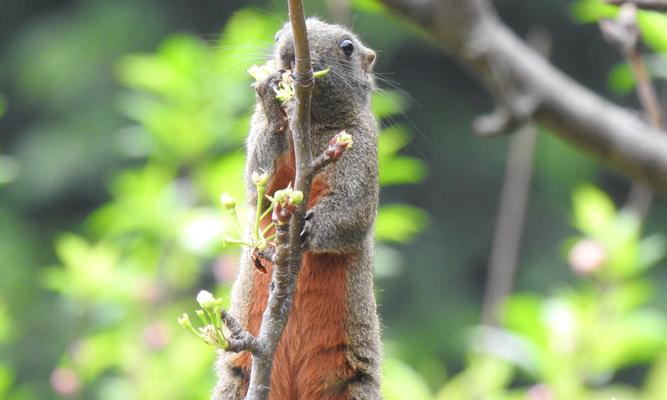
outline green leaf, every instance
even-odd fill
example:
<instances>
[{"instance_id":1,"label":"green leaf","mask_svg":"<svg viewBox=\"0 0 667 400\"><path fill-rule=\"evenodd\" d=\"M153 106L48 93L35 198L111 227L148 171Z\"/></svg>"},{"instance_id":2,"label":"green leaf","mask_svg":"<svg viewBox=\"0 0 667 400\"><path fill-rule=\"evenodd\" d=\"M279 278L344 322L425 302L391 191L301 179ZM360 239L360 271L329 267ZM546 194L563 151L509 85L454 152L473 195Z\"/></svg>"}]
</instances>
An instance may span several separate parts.
<instances>
[{"instance_id":1,"label":"green leaf","mask_svg":"<svg viewBox=\"0 0 667 400\"><path fill-rule=\"evenodd\" d=\"M608 84L611 90L618 94L627 94L634 89L636 83L634 75L630 67L627 63L621 63L613 67L608 77ZM644 55L644 60L651 77L663 79L667 79L667 56L661 54L649 55Z\"/></svg>"},{"instance_id":2,"label":"green leaf","mask_svg":"<svg viewBox=\"0 0 667 400\"><path fill-rule=\"evenodd\" d=\"M613 222L616 215L616 210L614 205L610 198L602 191L591 185L584 185L575 190L573 196L574 220L575 226L585 233L591 236L596 237L602 232Z\"/></svg>"},{"instance_id":3,"label":"green leaf","mask_svg":"<svg viewBox=\"0 0 667 400\"><path fill-rule=\"evenodd\" d=\"M617 94L629 94L634 88L636 83L634 75L630 67L627 63L620 63L613 67L609 74L607 82L610 89Z\"/></svg>"},{"instance_id":4,"label":"green leaf","mask_svg":"<svg viewBox=\"0 0 667 400\"><path fill-rule=\"evenodd\" d=\"M388 90L379 92L375 92L372 98L372 110L378 119L380 119L403 113L407 107L408 102L405 97L396 91Z\"/></svg>"},{"instance_id":5,"label":"green leaf","mask_svg":"<svg viewBox=\"0 0 667 400\"><path fill-rule=\"evenodd\" d=\"M618 7L607 4L600 0L581 0L573 3L571 10L573 16L576 21L583 23L588 23L595 22L601 19L608 18L614 18L618 13Z\"/></svg>"},{"instance_id":6,"label":"green leaf","mask_svg":"<svg viewBox=\"0 0 667 400\"><path fill-rule=\"evenodd\" d=\"M653 364L648 374L645 385L644 395L643 399L648 400L661 398L667 391L667 352L663 350L659 356L658 361Z\"/></svg>"},{"instance_id":7,"label":"green leaf","mask_svg":"<svg viewBox=\"0 0 667 400\"><path fill-rule=\"evenodd\" d=\"M197 38L186 34L176 34L163 42L155 55L135 55L127 56L121 60L117 67L119 79L127 86L156 93L176 101L184 101L198 95L195 91L197 79L202 67L206 65L207 50L206 45Z\"/></svg>"},{"instance_id":8,"label":"green leaf","mask_svg":"<svg viewBox=\"0 0 667 400\"><path fill-rule=\"evenodd\" d=\"M542 300L537 296L529 294L514 294L504 302L502 310L502 323L504 327L524 337L538 347L543 347L547 345L548 341L548 334L542 322Z\"/></svg>"},{"instance_id":9,"label":"green leaf","mask_svg":"<svg viewBox=\"0 0 667 400\"><path fill-rule=\"evenodd\" d=\"M644 11L638 12L638 24L642 34L642 39L654 50L658 52L667 52L667 15L656 12Z\"/></svg>"},{"instance_id":10,"label":"green leaf","mask_svg":"<svg viewBox=\"0 0 667 400\"><path fill-rule=\"evenodd\" d=\"M589 395L588 400L629 400L652 399L657 399L660 397L644 397L640 391L628 385L613 384L603 388L594 390Z\"/></svg>"},{"instance_id":11,"label":"green leaf","mask_svg":"<svg viewBox=\"0 0 667 400\"><path fill-rule=\"evenodd\" d=\"M422 161L419 159L413 157L403 156L396 156L386 160L381 164L380 173L380 182L381 186L399 185L417 183L423 181L426 176L427 170Z\"/></svg>"},{"instance_id":12,"label":"green leaf","mask_svg":"<svg viewBox=\"0 0 667 400\"><path fill-rule=\"evenodd\" d=\"M603 369L615 370L630 365L652 361L667 342L667 338L664 333L667 329L667 320L663 314L657 310L640 310L613 320L605 330L605 334L600 336L596 345L602 350L594 361L597 366Z\"/></svg>"},{"instance_id":13,"label":"green leaf","mask_svg":"<svg viewBox=\"0 0 667 400\"><path fill-rule=\"evenodd\" d=\"M20 168L16 158L12 156L6 156L0 155L0 188L4 185L12 182L17 179L20 171L19 168Z\"/></svg>"},{"instance_id":14,"label":"green leaf","mask_svg":"<svg viewBox=\"0 0 667 400\"><path fill-rule=\"evenodd\" d=\"M654 234L642 239L639 244L639 248L638 257L639 257L638 264L640 270L644 270L653 267L667 255L667 235L661 234Z\"/></svg>"},{"instance_id":15,"label":"green leaf","mask_svg":"<svg viewBox=\"0 0 667 400\"><path fill-rule=\"evenodd\" d=\"M380 184L384 186L400 184L416 183L420 182L425 178L427 170L422 160L408 156L399 156L395 154L406 146L411 140L410 136L402 126L398 125L394 125L381 131L379 139L379 146L378 155L380 167Z\"/></svg>"},{"instance_id":16,"label":"green leaf","mask_svg":"<svg viewBox=\"0 0 667 400\"><path fill-rule=\"evenodd\" d=\"M404 243L411 240L428 225L428 215L424 210L411 206L403 204L392 204L380 207L376 222L376 240L381 241L390 241Z\"/></svg>"},{"instance_id":17,"label":"green leaf","mask_svg":"<svg viewBox=\"0 0 667 400\"><path fill-rule=\"evenodd\" d=\"M435 400L466 399L484 399L497 400L504 399L505 388L510 382L513 376L514 370L511 364L495 358L484 355L472 355L469 359L468 366L465 370L452 378L437 394Z\"/></svg>"},{"instance_id":18,"label":"green leaf","mask_svg":"<svg viewBox=\"0 0 667 400\"><path fill-rule=\"evenodd\" d=\"M3 364L0 364L0 398L9 398L9 392L11 387L14 380L13 374L9 367Z\"/></svg>"},{"instance_id":19,"label":"green leaf","mask_svg":"<svg viewBox=\"0 0 667 400\"><path fill-rule=\"evenodd\" d=\"M380 1L376 0L352 0L352 7L357 10L372 13L386 13L386 8Z\"/></svg>"},{"instance_id":20,"label":"green leaf","mask_svg":"<svg viewBox=\"0 0 667 400\"><path fill-rule=\"evenodd\" d=\"M394 125L384 129L380 132L378 153L381 160L396 153L407 145L411 140L409 133L400 125Z\"/></svg>"},{"instance_id":21,"label":"green leaf","mask_svg":"<svg viewBox=\"0 0 667 400\"><path fill-rule=\"evenodd\" d=\"M385 400L403 400L407 399L414 400L432 400L433 398L426 383L416 371L407 365L394 358L389 358L383 361L383 381L382 390Z\"/></svg>"}]
</instances>

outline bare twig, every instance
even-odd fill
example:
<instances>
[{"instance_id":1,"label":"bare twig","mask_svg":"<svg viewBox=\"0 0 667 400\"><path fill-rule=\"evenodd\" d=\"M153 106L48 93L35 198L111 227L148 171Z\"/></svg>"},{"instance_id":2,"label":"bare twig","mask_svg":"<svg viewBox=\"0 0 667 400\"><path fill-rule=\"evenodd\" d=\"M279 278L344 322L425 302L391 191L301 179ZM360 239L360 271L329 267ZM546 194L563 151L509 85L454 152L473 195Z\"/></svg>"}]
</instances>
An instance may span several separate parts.
<instances>
[{"instance_id":1,"label":"bare twig","mask_svg":"<svg viewBox=\"0 0 667 400\"><path fill-rule=\"evenodd\" d=\"M533 155L537 134L535 128L532 124L527 124L511 138L507 164L492 247L489 258L487 283L482 310L482 322L486 325L495 325L497 321L496 313L499 303L511 292L516 268L524 221L528 202L532 172Z\"/></svg>"},{"instance_id":2,"label":"bare twig","mask_svg":"<svg viewBox=\"0 0 667 400\"><path fill-rule=\"evenodd\" d=\"M628 4L633 4L639 8L644 10L663 11L667 11L667 0L606 0L606 3L616 5Z\"/></svg>"},{"instance_id":3,"label":"bare twig","mask_svg":"<svg viewBox=\"0 0 667 400\"><path fill-rule=\"evenodd\" d=\"M636 7L633 3L627 2L622 6L618 17L615 21L609 20L600 21L600 29L607 40L623 55L630 66L636 81L637 92L642 108L648 113L650 124L659 129L664 129L664 120L657 95L644 61L638 49L640 34L637 24ZM624 208L643 219L650 208L653 197L653 192L643 184L635 181L632 186Z\"/></svg>"},{"instance_id":4,"label":"bare twig","mask_svg":"<svg viewBox=\"0 0 667 400\"><path fill-rule=\"evenodd\" d=\"M517 85L523 93L536 101L534 119L538 123L548 127L550 131L620 171L649 185L656 190L667 192L667 137L659 130L647 124L630 111L611 103L578 84L551 65L541 56L513 34L499 19L487 0L382 0L389 8L419 24L437 40L447 52L461 62L497 96L500 91L497 86L499 78L512 85ZM494 71L492 65L500 59L504 68Z\"/></svg>"},{"instance_id":5,"label":"bare twig","mask_svg":"<svg viewBox=\"0 0 667 400\"><path fill-rule=\"evenodd\" d=\"M332 138L324 151L316 158L312 161L312 170L314 174L322 169L329 164L337 160L342 156L346 149L352 145L352 141L351 136L344 131L342 131Z\"/></svg>"},{"instance_id":6,"label":"bare twig","mask_svg":"<svg viewBox=\"0 0 667 400\"><path fill-rule=\"evenodd\" d=\"M496 325L498 306L512 291L514 277L517 266L523 228L529 197L531 180L533 168L533 157L537 136L537 131L533 123L525 123L511 139L507 155L507 164L503 183L492 246L489 256L488 273L482 310L482 323L486 325ZM550 51L551 40L547 32L540 30L533 30L528 36L527 40L530 46L546 56Z\"/></svg>"}]
</instances>

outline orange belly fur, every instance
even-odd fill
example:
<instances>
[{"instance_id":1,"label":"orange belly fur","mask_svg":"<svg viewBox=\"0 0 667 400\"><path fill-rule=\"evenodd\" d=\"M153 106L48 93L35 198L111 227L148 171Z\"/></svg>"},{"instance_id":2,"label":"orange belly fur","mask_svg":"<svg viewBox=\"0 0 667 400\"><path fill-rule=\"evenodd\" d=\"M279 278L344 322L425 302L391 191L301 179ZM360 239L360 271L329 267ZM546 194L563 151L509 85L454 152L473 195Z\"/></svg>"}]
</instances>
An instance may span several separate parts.
<instances>
[{"instance_id":1,"label":"orange belly fur","mask_svg":"<svg viewBox=\"0 0 667 400\"><path fill-rule=\"evenodd\" d=\"M344 322L347 309L346 303L347 267L351 260L351 255L306 252L303 258L291 314L276 351L272 373L270 400L305 400L314 399L343 400L347 398L346 383L354 374L345 357L346 341ZM272 268L270 263L264 262L267 272L254 271L248 329L254 335L258 335L263 313L267 304ZM290 151L279 161L267 191L269 195L293 182L295 170L294 153ZM324 179L316 177L313 182L307 208L313 207L328 190L328 184ZM237 363L249 377L251 357L247 352L239 356ZM267 218L261 225L265 226L270 222Z\"/></svg>"}]
</instances>

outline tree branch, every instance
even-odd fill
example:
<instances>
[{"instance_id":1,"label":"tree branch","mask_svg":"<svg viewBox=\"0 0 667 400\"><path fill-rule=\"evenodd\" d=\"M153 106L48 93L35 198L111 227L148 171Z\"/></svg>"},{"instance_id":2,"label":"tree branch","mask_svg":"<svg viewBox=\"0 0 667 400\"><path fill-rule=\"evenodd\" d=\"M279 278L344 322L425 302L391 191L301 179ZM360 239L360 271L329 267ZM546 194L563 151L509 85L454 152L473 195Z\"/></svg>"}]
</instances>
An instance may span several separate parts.
<instances>
[{"instance_id":1,"label":"tree branch","mask_svg":"<svg viewBox=\"0 0 667 400\"><path fill-rule=\"evenodd\" d=\"M303 6L301 0L288 0L289 16L293 32L296 60L293 74L295 90L296 114L289 122L294 146L296 173L294 189L303 193L303 199L295 209L290 209L288 214L281 214L278 204L274 210L273 218L276 225L276 244L273 268L272 286L257 339L258 345L253 353L249 387L245 400L265 400L269 398L271 373L275 351L285 328L292 305L297 278L300 269L303 252L303 245L300 233L303 228L305 211L313 175L311 163L310 128L310 117L311 97L314 79L310 56L309 44ZM291 215L289 223L284 219Z\"/></svg>"},{"instance_id":2,"label":"tree branch","mask_svg":"<svg viewBox=\"0 0 667 400\"><path fill-rule=\"evenodd\" d=\"M664 129L663 118L658 99L649 74L638 48L640 36L640 31L637 25L637 10L635 5L631 3L625 3L621 6L619 14L616 20L602 20L599 24L602 33L609 43L613 46L623 55L630 66L635 77L637 93L642 107L647 114L652 125L659 129ZM653 192L641 183L634 181L624 208L633 213L643 220L650 209L653 197Z\"/></svg>"},{"instance_id":3,"label":"tree branch","mask_svg":"<svg viewBox=\"0 0 667 400\"><path fill-rule=\"evenodd\" d=\"M615 5L630 4L634 4L638 8L646 10L661 11L667 11L667 0L606 0L606 3Z\"/></svg>"},{"instance_id":4,"label":"tree branch","mask_svg":"<svg viewBox=\"0 0 667 400\"><path fill-rule=\"evenodd\" d=\"M524 222L529 202L530 189L533 170L533 159L537 138L537 130L533 123L526 123L511 137L507 154L507 161L491 250L489 255L488 272L482 308L482 323L487 326L498 325L498 309L503 300L511 293L519 255ZM551 39L545 31L535 29L527 35L527 41L531 47L547 58L550 52Z\"/></svg>"},{"instance_id":5,"label":"tree branch","mask_svg":"<svg viewBox=\"0 0 667 400\"><path fill-rule=\"evenodd\" d=\"M519 93L535 102L532 118L537 122L549 128L553 133L601 160L606 164L667 194L667 137L659 130L649 125L632 112L613 104L580 85L557 69L517 37L501 22L488 2L484 0L381 0L393 11L408 18L422 27L447 51L471 71L498 99L502 99L508 87L514 87L513 92ZM516 119L525 119L525 115L518 115Z\"/></svg>"}]
</instances>

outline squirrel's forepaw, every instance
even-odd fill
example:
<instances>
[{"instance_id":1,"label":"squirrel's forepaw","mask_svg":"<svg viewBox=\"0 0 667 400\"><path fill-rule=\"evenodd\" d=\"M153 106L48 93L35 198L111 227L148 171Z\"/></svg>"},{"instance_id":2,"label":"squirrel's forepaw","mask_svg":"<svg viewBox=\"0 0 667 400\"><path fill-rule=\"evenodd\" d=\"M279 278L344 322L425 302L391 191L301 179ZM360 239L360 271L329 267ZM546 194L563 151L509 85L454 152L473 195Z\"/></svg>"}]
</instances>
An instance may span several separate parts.
<instances>
[{"instance_id":1,"label":"squirrel's forepaw","mask_svg":"<svg viewBox=\"0 0 667 400\"><path fill-rule=\"evenodd\" d=\"M263 273L267 273L267 270L265 266L262 261L273 263L275 254L275 250L274 246L269 244L267 247L261 250L257 248L255 248L251 256L254 265L257 270Z\"/></svg>"},{"instance_id":2,"label":"squirrel's forepaw","mask_svg":"<svg viewBox=\"0 0 667 400\"><path fill-rule=\"evenodd\" d=\"M282 75L284 72L284 70L278 70L266 76L263 80L253 84L253 86L257 92L262 98L271 99L277 101L276 96L276 92L282 79Z\"/></svg>"},{"instance_id":3,"label":"squirrel's forepaw","mask_svg":"<svg viewBox=\"0 0 667 400\"><path fill-rule=\"evenodd\" d=\"M280 133L287 131L289 126L286 112L281 103L276 97L276 93L280 84L284 70L278 70L268 76L263 80L254 85L256 91L262 103L268 121L270 126L270 130Z\"/></svg>"},{"instance_id":4,"label":"squirrel's forepaw","mask_svg":"<svg viewBox=\"0 0 667 400\"><path fill-rule=\"evenodd\" d=\"M315 212L311 209L307 210L304 216L304 223L302 231L300 232L300 236L302 240L302 248L307 249L310 247L309 244L310 235L312 227L312 218Z\"/></svg>"}]
</instances>

